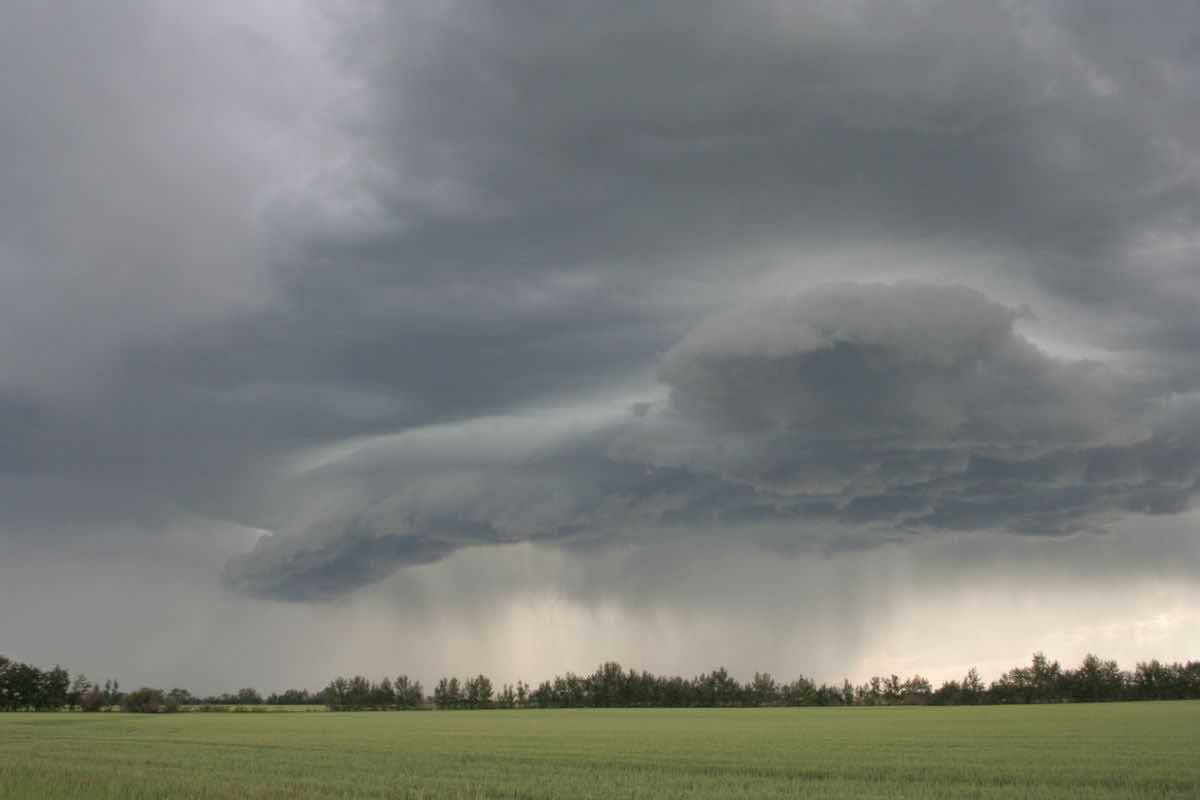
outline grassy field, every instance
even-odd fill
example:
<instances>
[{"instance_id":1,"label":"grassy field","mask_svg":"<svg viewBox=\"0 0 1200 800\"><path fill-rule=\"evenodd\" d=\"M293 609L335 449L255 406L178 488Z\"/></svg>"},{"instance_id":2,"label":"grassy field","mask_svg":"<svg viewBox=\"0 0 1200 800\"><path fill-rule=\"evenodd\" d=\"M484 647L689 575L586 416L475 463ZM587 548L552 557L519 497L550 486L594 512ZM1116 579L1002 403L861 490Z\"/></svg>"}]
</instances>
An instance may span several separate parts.
<instances>
[{"instance_id":1,"label":"grassy field","mask_svg":"<svg viewBox=\"0 0 1200 800\"><path fill-rule=\"evenodd\" d=\"M1018 707L532 711L285 714L0 714L0 797L7 798L585 798L753 798L776 797L917 798L1200 797L1200 701Z\"/></svg>"}]
</instances>

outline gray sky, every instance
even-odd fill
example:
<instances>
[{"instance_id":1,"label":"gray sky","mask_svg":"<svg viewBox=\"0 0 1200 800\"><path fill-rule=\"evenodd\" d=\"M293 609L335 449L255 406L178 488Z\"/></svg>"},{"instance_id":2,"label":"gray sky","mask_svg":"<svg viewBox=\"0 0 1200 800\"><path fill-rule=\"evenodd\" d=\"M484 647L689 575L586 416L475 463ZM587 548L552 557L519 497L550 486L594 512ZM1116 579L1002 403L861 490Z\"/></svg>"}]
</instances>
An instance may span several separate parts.
<instances>
[{"instance_id":1,"label":"gray sky","mask_svg":"<svg viewBox=\"0 0 1200 800\"><path fill-rule=\"evenodd\" d=\"M896 669L945 678L974 664L994 673L1038 649L1070 661L1091 650L1126 661L1200 654L1200 261L1200 11L1193 2L931 3L262 3L6 3L0 13L0 652L134 681L211 690L321 684L336 671L489 672L501 680L591 669L602 658L688 673L717 666L837 679Z\"/></svg>"}]
</instances>

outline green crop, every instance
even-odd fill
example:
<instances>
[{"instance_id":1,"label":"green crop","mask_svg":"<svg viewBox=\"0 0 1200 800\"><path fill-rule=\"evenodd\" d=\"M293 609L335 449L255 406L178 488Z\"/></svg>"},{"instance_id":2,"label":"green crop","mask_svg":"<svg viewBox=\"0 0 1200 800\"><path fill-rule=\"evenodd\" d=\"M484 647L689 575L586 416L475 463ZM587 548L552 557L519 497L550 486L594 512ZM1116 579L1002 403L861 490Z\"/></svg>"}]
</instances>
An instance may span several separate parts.
<instances>
[{"instance_id":1,"label":"green crop","mask_svg":"<svg viewBox=\"0 0 1200 800\"><path fill-rule=\"evenodd\" d=\"M204 714L151 715L56 713L0 714L0 797L7 798L431 798L1064 798L1200 797L1200 702L1166 702L993 707L495 711L477 712Z\"/></svg>"}]
</instances>

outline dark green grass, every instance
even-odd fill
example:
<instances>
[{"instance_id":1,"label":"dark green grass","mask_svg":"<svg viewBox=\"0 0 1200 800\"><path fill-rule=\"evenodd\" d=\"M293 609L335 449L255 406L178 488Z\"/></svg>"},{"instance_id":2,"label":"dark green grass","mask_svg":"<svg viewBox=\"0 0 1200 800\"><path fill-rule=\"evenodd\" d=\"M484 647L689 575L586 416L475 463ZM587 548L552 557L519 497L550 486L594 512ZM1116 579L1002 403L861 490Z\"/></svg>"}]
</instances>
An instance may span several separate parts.
<instances>
[{"instance_id":1,"label":"dark green grass","mask_svg":"<svg viewBox=\"0 0 1200 800\"><path fill-rule=\"evenodd\" d=\"M129 715L125 714L0 714L0 797L59 798L551 798L752 798L775 797L917 798L1200 797L1200 701L1087 705L930 708L611 710L483 712Z\"/></svg>"}]
</instances>

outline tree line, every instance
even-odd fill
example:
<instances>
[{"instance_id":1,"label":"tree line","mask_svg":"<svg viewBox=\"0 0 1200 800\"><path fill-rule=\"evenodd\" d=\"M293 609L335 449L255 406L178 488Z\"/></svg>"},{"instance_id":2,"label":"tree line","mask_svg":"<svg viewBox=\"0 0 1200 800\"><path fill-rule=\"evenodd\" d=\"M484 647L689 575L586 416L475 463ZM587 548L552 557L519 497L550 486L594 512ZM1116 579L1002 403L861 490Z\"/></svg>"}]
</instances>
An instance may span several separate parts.
<instances>
[{"instance_id":1,"label":"tree line","mask_svg":"<svg viewBox=\"0 0 1200 800\"><path fill-rule=\"evenodd\" d=\"M606 662L589 675L565 674L532 686L522 680L497 688L486 675L441 678L427 697L421 682L403 674L374 681L360 675L334 678L323 690L292 689L264 696L252 687L221 695L198 696L179 688L166 691L145 686L126 694L115 679L97 685L81 674L73 678L61 665L45 670L0 656L0 711L79 709L86 712L118 708L129 711L225 710L274 705L324 705L333 710L472 709L505 708L834 706L1009 704L1184 699L1200 699L1200 660L1183 663L1141 662L1131 671L1121 670L1116 662L1089 655L1073 670L1037 652L1028 666L1016 667L987 684L973 668L960 680L946 680L937 688L919 674L903 679L894 674L874 677L863 683L820 684L804 676L782 683L766 672L755 673L749 681L740 682L723 668L689 678L626 669L616 662Z\"/></svg>"},{"instance_id":2,"label":"tree line","mask_svg":"<svg viewBox=\"0 0 1200 800\"><path fill-rule=\"evenodd\" d=\"M206 707L217 708L268 705L324 705L327 701L322 694L303 689L294 689L264 697L255 688L244 688L232 693L204 696L198 696L185 689L175 688L167 691L144 686L130 693L121 691L119 680L109 679L102 684L91 681L82 673L72 678L69 671L59 665L46 669L15 661L0 654L0 711L43 711L67 709L98 711L117 709L132 711L174 711L186 707Z\"/></svg>"},{"instance_id":3,"label":"tree line","mask_svg":"<svg viewBox=\"0 0 1200 800\"><path fill-rule=\"evenodd\" d=\"M946 680L937 688L919 674L905 679L894 674L874 677L857 686L846 680L832 686L801 676L789 682L780 682L768 673L759 672L743 684L722 668L690 678L655 675L646 671L625 670L616 662L603 663L593 674L557 676L532 687L521 681L494 690L490 679L481 675L465 679L444 678L439 681L431 698L434 708L708 707L941 705L1086 702L1174 699L1200 699L1200 662L1165 664L1156 660L1139 663L1133 671L1122 671L1116 662L1088 655L1076 669L1068 669L1036 652L1029 667L1015 667L987 685L973 668L960 680Z\"/></svg>"}]
</instances>

